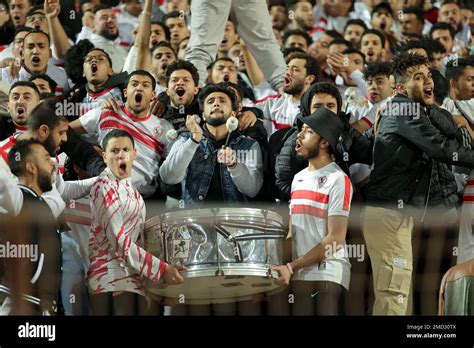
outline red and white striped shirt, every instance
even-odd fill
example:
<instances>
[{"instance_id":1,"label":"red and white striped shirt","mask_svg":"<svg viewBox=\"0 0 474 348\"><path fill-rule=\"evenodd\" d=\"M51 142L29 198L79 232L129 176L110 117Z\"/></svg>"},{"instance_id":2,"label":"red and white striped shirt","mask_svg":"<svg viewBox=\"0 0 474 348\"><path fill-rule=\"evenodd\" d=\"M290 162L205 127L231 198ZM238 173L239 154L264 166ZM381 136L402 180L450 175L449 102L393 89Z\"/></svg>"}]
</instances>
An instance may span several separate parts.
<instances>
[{"instance_id":1,"label":"red and white striped shirt","mask_svg":"<svg viewBox=\"0 0 474 348\"><path fill-rule=\"evenodd\" d=\"M91 110L79 118L82 126L88 134L92 135L93 140L101 144L107 133L114 129L121 129L128 132L134 139L137 152L137 159L133 162L132 179L133 184L144 197L152 195L156 189L159 172L159 166L160 160L168 155L169 147L169 142L166 138L166 132L174 127L167 121L150 114L144 118L138 118L125 109L123 104L118 111L107 110L98 108Z\"/></svg>"},{"instance_id":2,"label":"red and white striped shirt","mask_svg":"<svg viewBox=\"0 0 474 348\"><path fill-rule=\"evenodd\" d=\"M275 94L254 102L254 106L262 110L263 111L264 119L266 120L265 125L269 136L277 130L291 127L296 117L300 110L300 101L296 102L296 103L292 101L292 95L286 94Z\"/></svg>"},{"instance_id":3,"label":"red and white striped shirt","mask_svg":"<svg viewBox=\"0 0 474 348\"><path fill-rule=\"evenodd\" d=\"M94 184L91 191L91 201L92 221L89 245L89 255L90 265L87 278L90 291L94 293L129 291L144 295L143 282L143 276L157 283L166 268L166 263L144 250L141 246L144 238L143 233L146 215L145 205L142 197L132 183L130 178L119 180L107 167Z\"/></svg>"},{"instance_id":4,"label":"red and white striped shirt","mask_svg":"<svg viewBox=\"0 0 474 348\"><path fill-rule=\"evenodd\" d=\"M295 175L292 184L290 210L293 238L293 260L300 258L319 243L328 234L327 219L331 216L349 216L351 202L353 191L350 179L336 163L333 162L320 169L311 172L306 168ZM292 279L298 280L319 281L333 281L349 289L350 273L350 264L345 250L342 249L332 256L327 257L324 262L298 270Z\"/></svg>"},{"instance_id":5,"label":"red and white striped shirt","mask_svg":"<svg viewBox=\"0 0 474 348\"><path fill-rule=\"evenodd\" d=\"M82 101L80 111L80 116L81 116L89 111L100 107L100 104L105 100L109 99L113 99L116 101L122 101L122 95L121 91L119 87L110 87L96 93L87 92L86 96Z\"/></svg>"}]
</instances>

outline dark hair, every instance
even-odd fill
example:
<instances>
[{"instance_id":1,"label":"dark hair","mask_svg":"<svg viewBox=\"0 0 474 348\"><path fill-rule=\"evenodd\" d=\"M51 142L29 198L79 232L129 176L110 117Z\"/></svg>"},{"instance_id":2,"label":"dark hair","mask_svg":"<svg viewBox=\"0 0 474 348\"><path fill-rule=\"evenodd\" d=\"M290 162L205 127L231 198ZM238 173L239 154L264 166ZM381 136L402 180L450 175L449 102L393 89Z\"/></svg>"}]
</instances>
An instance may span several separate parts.
<instances>
[{"instance_id":1,"label":"dark hair","mask_svg":"<svg viewBox=\"0 0 474 348\"><path fill-rule=\"evenodd\" d=\"M336 99L337 109L337 115L342 111L342 98L338 89L333 83L325 82L319 82L314 84L308 89L306 91L303 95L301 99L301 112L303 116L308 116L312 113L310 112L311 106L311 101L315 94L326 94L330 95Z\"/></svg>"},{"instance_id":2,"label":"dark hair","mask_svg":"<svg viewBox=\"0 0 474 348\"><path fill-rule=\"evenodd\" d=\"M415 39L416 40L410 40L403 45L398 48L398 51L403 52L407 52L411 49L424 49L427 54L429 60L433 59L432 58L431 53L428 49L425 42L424 41Z\"/></svg>"},{"instance_id":3,"label":"dark hair","mask_svg":"<svg viewBox=\"0 0 474 348\"><path fill-rule=\"evenodd\" d=\"M154 51L159 48L164 47L166 47L170 49L173 53L175 57L176 58L177 58L177 54L176 53L169 42L167 41L161 41L159 42L153 46L150 50L151 55L153 56Z\"/></svg>"},{"instance_id":4,"label":"dark hair","mask_svg":"<svg viewBox=\"0 0 474 348\"><path fill-rule=\"evenodd\" d=\"M75 84L81 84L87 82L83 74L83 65L86 55L91 49L95 49L93 44L88 40L84 39L72 46L68 49L65 55L64 62L64 68L68 76L73 82Z\"/></svg>"},{"instance_id":5,"label":"dark hair","mask_svg":"<svg viewBox=\"0 0 474 348\"><path fill-rule=\"evenodd\" d=\"M25 35L24 39L25 41L27 37L32 34L36 34L37 33L42 34L46 36L48 40L48 43L50 46L51 42L49 34L41 30L37 29L34 29L29 32L29 33Z\"/></svg>"},{"instance_id":6,"label":"dark hair","mask_svg":"<svg viewBox=\"0 0 474 348\"><path fill-rule=\"evenodd\" d=\"M157 21L152 21L150 27L150 29L152 25L160 25L162 28L165 34L165 38L168 42L170 39L170 33L168 28L163 22Z\"/></svg>"},{"instance_id":7,"label":"dark hair","mask_svg":"<svg viewBox=\"0 0 474 348\"><path fill-rule=\"evenodd\" d=\"M42 79L48 82L50 89L54 94L57 84L51 77L46 74L42 73L44 74L36 74L32 75L29 79L30 82L32 82L37 79Z\"/></svg>"},{"instance_id":8,"label":"dark hair","mask_svg":"<svg viewBox=\"0 0 474 348\"><path fill-rule=\"evenodd\" d=\"M167 67L166 72L166 86L168 86L171 75L174 71L179 70L184 70L188 71L191 75L196 86L200 85L199 84L199 74L197 68L191 62L182 60L176 60Z\"/></svg>"},{"instance_id":9,"label":"dark hair","mask_svg":"<svg viewBox=\"0 0 474 348\"><path fill-rule=\"evenodd\" d=\"M36 13L41 12L39 13L45 14L45 12L43 6L35 5L29 10L26 16L27 18L30 17Z\"/></svg>"},{"instance_id":10,"label":"dark hair","mask_svg":"<svg viewBox=\"0 0 474 348\"><path fill-rule=\"evenodd\" d=\"M102 151L106 151L108 143L112 138L115 138L126 137L130 139L134 148L135 148L135 144L134 139L127 131L120 129L113 129L107 133L104 138L102 142Z\"/></svg>"},{"instance_id":11,"label":"dark hair","mask_svg":"<svg viewBox=\"0 0 474 348\"><path fill-rule=\"evenodd\" d=\"M380 39L382 47L383 49L385 46L386 39L384 35L381 31L380 31L376 29L368 29L363 33L361 37L361 42L363 38L363 37L368 34L373 34L377 35Z\"/></svg>"},{"instance_id":12,"label":"dark hair","mask_svg":"<svg viewBox=\"0 0 474 348\"><path fill-rule=\"evenodd\" d=\"M38 96L39 98L40 93L37 87L33 82L29 81L18 81L14 83L10 86L9 93L10 94L14 88L21 86L28 87L34 90L35 92Z\"/></svg>"},{"instance_id":13,"label":"dark hair","mask_svg":"<svg viewBox=\"0 0 474 348\"><path fill-rule=\"evenodd\" d=\"M47 98L41 102L32 110L27 122L28 126L28 130L32 131L36 131L43 125L45 125L51 130L55 129L59 124L63 122L67 122L67 119L63 115L59 114L56 105L56 100L53 98Z\"/></svg>"},{"instance_id":14,"label":"dark hair","mask_svg":"<svg viewBox=\"0 0 474 348\"><path fill-rule=\"evenodd\" d=\"M310 55L306 53L303 53L295 52L286 57L286 64L288 64L291 60L296 59L304 59L306 62L304 66L306 70L306 76L313 75L315 76L314 84L316 81L319 77L320 68L318 63L315 58L314 58Z\"/></svg>"},{"instance_id":15,"label":"dark hair","mask_svg":"<svg viewBox=\"0 0 474 348\"><path fill-rule=\"evenodd\" d=\"M164 16L162 20L165 24L167 20L171 18L179 18L184 19L184 20L187 25L187 19L185 15L184 17L180 11L172 11Z\"/></svg>"},{"instance_id":16,"label":"dark hair","mask_svg":"<svg viewBox=\"0 0 474 348\"><path fill-rule=\"evenodd\" d=\"M51 98L54 99L55 99L55 95L54 93L42 92L40 94L39 93L40 101Z\"/></svg>"},{"instance_id":17,"label":"dark hair","mask_svg":"<svg viewBox=\"0 0 474 348\"><path fill-rule=\"evenodd\" d=\"M100 11L103 10L108 10L108 9L112 10L112 7L109 6L105 4L99 4L95 6L92 10L93 13L95 14Z\"/></svg>"},{"instance_id":18,"label":"dark hair","mask_svg":"<svg viewBox=\"0 0 474 348\"><path fill-rule=\"evenodd\" d=\"M17 26L15 30L14 36L15 38L17 34L21 32L30 32L34 30L34 29L29 27L23 26Z\"/></svg>"},{"instance_id":19,"label":"dark hair","mask_svg":"<svg viewBox=\"0 0 474 348\"><path fill-rule=\"evenodd\" d=\"M44 147L42 143L35 139L30 139L26 140L20 140L13 146L8 154L8 164L12 173L18 177L24 175L26 171L26 160L33 154L32 145L40 145Z\"/></svg>"},{"instance_id":20,"label":"dark hair","mask_svg":"<svg viewBox=\"0 0 474 348\"><path fill-rule=\"evenodd\" d=\"M361 56L363 60L364 65L365 63L365 55L359 50L353 47L349 47L343 51L342 50L342 54L346 55L347 54L357 54Z\"/></svg>"},{"instance_id":21,"label":"dark hair","mask_svg":"<svg viewBox=\"0 0 474 348\"><path fill-rule=\"evenodd\" d=\"M344 39L343 35L342 35L338 32L334 30L327 30L323 32L325 33L323 34L325 34L333 38L334 39Z\"/></svg>"},{"instance_id":22,"label":"dark hair","mask_svg":"<svg viewBox=\"0 0 474 348\"><path fill-rule=\"evenodd\" d=\"M367 26L363 20L359 19L349 19L346 24L344 28L343 32L345 32L348 26L352 25L356 25L361 26L364 30L364 31L368 29Z\"/></svg>"},{"instance_id":23,"label":"dark hair","mask_svg":"<svg viewBox=\"0 0 474 348\"><path fill-rule=\"evenodd\" d=\"M453 27L449 24L444 22L438 22L432 26L429 32L429 36L432 38L433 37L433 33L437 30L448 30L452 39L454 40L455 35L455 31Z\"/></svg>"},{"instance_id":24,"label":"dark hair","mask_svg":"<svg viewBox=\"0 0 474 348\"><path fill-rule=\"evenodd\" d=\"M434 90L433 88L434 96L435 100L438 105L442 105L445 98L448 96L449 92L449 83L447 79L443 77L441 73L438 70L434 69L430 69L430 70L434 84Z\"/></svg>"},{"instance_id":25,"label":"dark hair","mask_svg":"<svg viewBox=\"0 0 474 348\"><path fill-rule=\"evenodd\" d=\"M218 57L208 65L207 70L212 70L215 64L219 61L225 61L230 62L235 65L235 61L232 59L226 56L222 56L224 57Z\"/></svg>"},{"instance_id":26,"label":"dark hair","mask_svg":"<svg viewBox=\"0 0 474 348\"><path fill-rule=\"evenodd\" d=\"M204 87L201 91L198 96L198 100L199 106L202 112L204 109L204 104L206 99L211 93L218 92L224 93L230 98L233 112L238 110L237 98L234 92L229 89L225 83L222 82L217 84L209 84Z\"/></svg>"},{"instance_id":27,"label":"dark hair","mask_svg":"<svg viewBox=\"0 0 474 348\"><path fill-rule=\"evenodd\" d=\"M470 56L467 58L459 58L450 60L446 65L445 77L449 83L452 80L457 80L461 77L464 72L465 68L470 66L474 68L474 56Z\"/></svg>"},{"instance_id":28,"label":"dark hair","mask_svg":"<svg viewBox=\"0 0 474 348\"><path fill-rule=\"evenodd\" d=\"M409 6L411 7L407 7L403 8L403 14L413 14L415 15L417 20L423 24L424 24L424 16L422 8L414 6Z\"/></svg>"},{"instance_id":29,"label":"dark hair","mask_svg":"<svg viewBox=\"0 0 474 348\"><path fill-rule=\"evenodd\" d=\"M461 7L458 3L457 1L451 0L444 0L439 6L439 10L441 10L441 7L448 4L454 4L458 6L460 9Z\"/></svg>"},{"instance_id":30,"label":"dark hair","mask_svg":"<svg viewBox=\"0 0 474 348\"><path fill-rule=\"evenodd\" d=\"M403 80L407 70L415 66L422 65L428 65L428 59L417 54L411 54L404 52L397 55L393 58L393 74L397 83Z\"/></svg>"},{"instance_id":31,"label":"dark hair","mask_svg":"<svg viewBox=\"0 0 474 348\"><path fill-rule=\"evenodd\" d=\"M92 51L98 51L103 52L106 57L109 63L109 65L112 69L112 61L110 55L104 50L100 48L94 47L92 47L92 48L88 50L88 52L84 55L84 59L85 61L85 57Z\"/></svg>"},{"instance_id":32,"label":"dark hair","mask_svg":"<svg viewBox=\"0 0 474 348\"><path fill-rule=\"evenodd\" d=\"M290 47L286 48L282 47L282 52L285 59L291 54L295 52L302 53L307 53L305 50L299 47Z\"/></svg>"},{"instance_id":33,"label":"dark hair","mask_svg":"<svg viewBox=\"0 0 474 348\"><path fill-rule=\"evenodd\" d=\"M392 74L392 64L388 62L374 62L367 64L366 69L364 73L364 79L367 80L372 77L379 76L377 75L382 75L388 77Z\"/></svg>"},{"instance_id":34,"label":"dark hair","mask_svg":"<svg viewBox=\"0 0 474 348\"><path fill-rule=\"evenodd\" d=\"M440 53L444 54L446 51L445 47L438 41L428 37L424 37L422 40L428 50L431 55L433 55L433 53Z\"/></svg>"},{"instance_id":35,"label":"dark hair","mask_svg":"<svg viewBox=\"0 0 474 348\"><path fill-rule=\"evenodd\" d=\"M153 75L147 71L143 70L134 70L136 71L131 72L128 76L124 83L125 88L129 86L128 85L130 81L133 76L147 76L145 77L151 78L150 79L152 83L152 90L154 91L156 87L156 81Z\"/></svg>"},{"instance_id":36,"label":"dark hair","mask_svg":"<svg viewBox=\"0 0 474 348\"><path fill-rule=\"evenodd\" d=\"M295 30L290 30L285 33L282 39L283 44L284 46L286 42L290 36L300 36L304 38L307 44L307 46L310 46L311 45L313 41L312 39L307 32L304 31L299 29L293 29Z\"/></svg>"},{"instance_id":37,"label":"dark hair","mask_svg":"<svg viewBox=\"0 0 474 348\"><path fill-rule=\"evenodd\" d=\"M344 39L335 39L331 41L331 43L327 46L329 47L336 44L343 44L347 46L347 48L349 48L353 47L352 43Z\"/></svg>"},{"instance_id":38,"label":"dark hair","mask_svg":"<svg viewBox=\"0 0 474 348\"><path fill-rule=\"evenodd\" d=\"M385 9L392 18L394 18L394 16L392 8L390 4L386 2L380 2L380 3L376 5L372 8L371 16L372 18L374 14L378 12L382 12L379 10L384 9Z\"/></svg>"},{"instance_id":39,"label":"dark hair","mask_svg":"<svg viewBox=\"0 0 474 348\"><path fill-rule=\"evenodd\" d=\"M232 88L236 90L239 95L239 98L242 100L244 98L244 94L245 94L242 86L229 81L225 81L227 82L222 82L222 85L228 88Z\"/></svg>"}]
</instances>

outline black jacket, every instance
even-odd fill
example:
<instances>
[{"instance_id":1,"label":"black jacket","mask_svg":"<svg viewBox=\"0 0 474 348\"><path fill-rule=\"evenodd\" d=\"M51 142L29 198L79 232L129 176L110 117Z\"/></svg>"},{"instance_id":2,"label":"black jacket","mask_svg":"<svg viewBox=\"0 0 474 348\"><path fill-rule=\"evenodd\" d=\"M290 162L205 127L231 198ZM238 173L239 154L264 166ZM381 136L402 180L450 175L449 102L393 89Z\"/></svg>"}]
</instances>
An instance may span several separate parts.
<instances>
[{"instance_id":1,"label":"black jacket","mask_svg":"<svg viewBox=\"0 0 474 348\"><path fill-rule=\"evenodd\" d=\"M62 144L61 147L60 152L64 152L73 162L92 176L98 176L106 167L102 157L98 154L91 144L85 141L69 127L67 131L67 142Z\"/></svg>"},{"instance_id":2,"label":"black jacket","mask_svg":"<svg viewBox=\"0 0 474 348\"><path fill-rule=\"evenodd\" d=\"M308 166L308 161L297 159L295 148L298 131L298 127L292 127L285 132L287 133L283 138L283 145L279 153L276 157L275 165L276 185L281 200L285 201L289 201L291 192L291 186L294 175ZM349 175L349 165L356 163L372 164L372 159L371 153L372 147L372 143L370 139L360 133L351 126L348 121L348 115L341 113L338 115L344 124L344 131L338 142L335 155L337 164ZM310 115L310 104L313 94L312 90L313 86L306 91L301 100L301 115L305 117ZM341 109L342 101L339 97L337 101L339 111Z\"/></svg>"},{"instance_id":3,"label":"black jacket","mask_svg":"<svg viewBox=\"0 0 474 348\"><path fill-rule=\"evenodd\" d=\"M19 215L11 220L12 228L3 230L3 240L11 245L25 245L36 248L36 253L28 253L27 257L5 258L5 283L13 294L23 293L29 296L25 304L28 311L35 315L41 315L45 309L51 314L58 314L53 310L60 305L60 291L62 267L61 239L58 224L46 202L27 186L19 185L23 195L23 205ZM10 314L26 314L14 312Z\"/></svg>"},{"instance_id":4,"label":"black jacket","mask_svg":"<svg viewBox=\"0 0 474 348\"><path fill-rule=\"evenodd\" d=\"M449 118L449 113L435 106L425 109L418 104L417 112L411 114L407 112L408 106L416 104L406 96L398 94L394 97L382 113L377 126L373 152L374 167L370 175L368 184L366 188L366 199L368 203L379 206L383 204L386 208L403 209L411 207L423 208L429 200L430 185L433 168L433 160L445 163L474 168L474 151L462 147L461 132L457 127L451 134L444 133L436 127L442 127Z\"/></svg>"}]
</instances>

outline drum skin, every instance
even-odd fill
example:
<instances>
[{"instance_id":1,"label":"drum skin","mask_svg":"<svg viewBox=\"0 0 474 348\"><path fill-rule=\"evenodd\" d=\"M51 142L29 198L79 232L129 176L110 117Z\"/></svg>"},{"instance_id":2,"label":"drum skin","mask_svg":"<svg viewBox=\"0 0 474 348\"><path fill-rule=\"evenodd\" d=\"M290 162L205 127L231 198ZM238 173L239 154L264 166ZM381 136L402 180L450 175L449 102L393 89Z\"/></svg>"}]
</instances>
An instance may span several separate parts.
<instances>
[{"instance_id":1,"label":"drum skin","mask_svg":"<svg viewBox=\"0 0 474 348\"><path fill-rule=\"evenodd\" d=\"M167 297L186 304L202 304L234 302L251 299L253 295L260 293L273 293L282 289L274 282L278 276L276 272L271 270L271 266L281 264L283 243L286 233L281 216L274 212L259 209L243 208L222 208L218 209L206 209L184 210L159 215L146 221L144 237L144 246L147 251L171 264L181 264L188 268L182 273L185 283L178 285L168 285L161 283L148 288L149 295L156 298Z\"/></svg>"}]
</instances>

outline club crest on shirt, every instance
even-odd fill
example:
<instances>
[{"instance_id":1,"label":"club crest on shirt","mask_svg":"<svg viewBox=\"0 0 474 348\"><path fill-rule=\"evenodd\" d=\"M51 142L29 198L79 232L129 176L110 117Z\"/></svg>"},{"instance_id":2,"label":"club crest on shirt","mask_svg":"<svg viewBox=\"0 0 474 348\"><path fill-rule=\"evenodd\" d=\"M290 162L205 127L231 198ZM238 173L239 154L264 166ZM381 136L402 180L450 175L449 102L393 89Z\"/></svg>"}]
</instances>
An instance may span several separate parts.
<instances>
[{"instance_id":1,"label":"club crest on shirt","mask_svg":"<svg viewBox=\"0 0 474 348\"><path fill-rule=\"evenodd\" d=\"M160 137L163 133L163 130L161 126L158 126L153 129L153 133L154 133L156 137Z\"/></svg>"},{"instance_id":2,"label":"club crest on shirt","mask_svg":"<svg viewBox=\"0 0 474 348\"><path fill-rule=\"evenodd\" d=\"M321 176L323 177L318 178L318 188L320 188L324 186L327 181L327 177L325 176Z\"/></svg>"}]
</instances>

